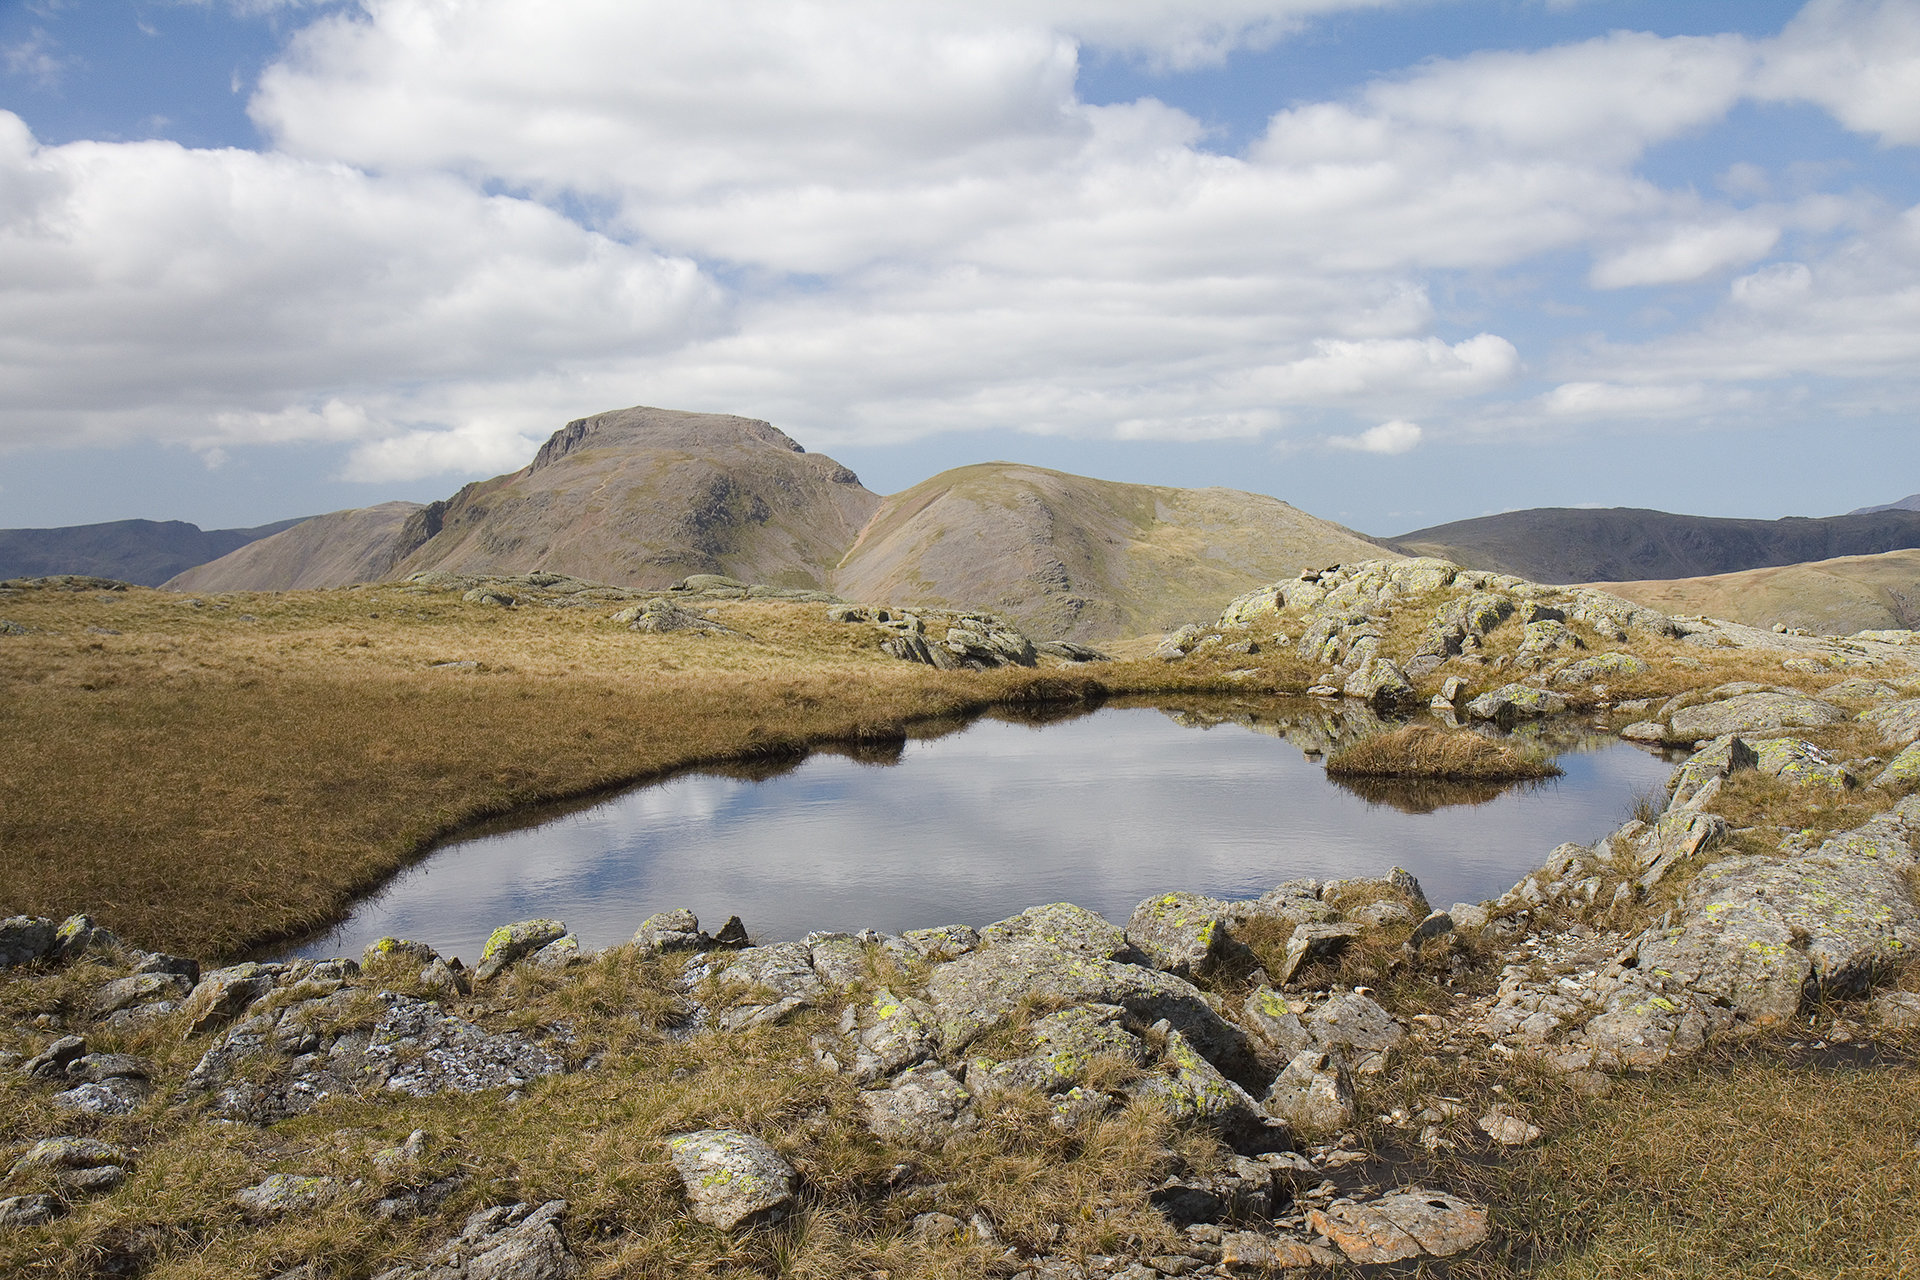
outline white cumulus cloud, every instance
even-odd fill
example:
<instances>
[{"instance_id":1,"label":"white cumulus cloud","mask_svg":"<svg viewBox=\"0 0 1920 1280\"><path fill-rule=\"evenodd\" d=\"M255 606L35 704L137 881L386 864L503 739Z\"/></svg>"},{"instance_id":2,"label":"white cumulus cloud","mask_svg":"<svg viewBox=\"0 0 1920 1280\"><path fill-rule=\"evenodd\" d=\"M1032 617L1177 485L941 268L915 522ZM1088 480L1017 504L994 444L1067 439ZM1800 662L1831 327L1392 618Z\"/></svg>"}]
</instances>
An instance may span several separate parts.
<instances>
[{"instance_id":1,"label":"white cumulus cloud","mask_svg":"<svg viewBox=\"0 0 1920 1280\"><path fill-rule=\"evenodd\" d=\"M1406 453L1418 446L1423 436L1422 428L1411 422L1396 419L1379 425L1353 436L1331 436L1326 443L1334 447L1383 455L1394 455Z\"/></svg>"}]
</instances>

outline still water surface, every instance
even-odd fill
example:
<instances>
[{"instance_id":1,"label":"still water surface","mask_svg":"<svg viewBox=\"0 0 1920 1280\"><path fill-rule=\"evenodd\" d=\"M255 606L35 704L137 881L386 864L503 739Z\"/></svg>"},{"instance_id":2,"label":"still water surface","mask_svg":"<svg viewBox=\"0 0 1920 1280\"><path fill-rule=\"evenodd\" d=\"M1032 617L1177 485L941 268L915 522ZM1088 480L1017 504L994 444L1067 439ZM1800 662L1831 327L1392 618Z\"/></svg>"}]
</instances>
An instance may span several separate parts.
<instances>
[{"instance_id":1,"label":"still water surface","mask_svg":"<svg viewBox=\"0 0 1920 1280\"><path fill-rule=\"evenodd\" d=\"M538 915L564 919L588 948L625 941L648 913L688 905L712 929L737 912L758 940L796 939L809 931L988 923L1038 903L1069 900L1122 923L1142 898L1176 888L1231 898L1256 896L1285 879L1379 874L1395 863L1414 871L1435 905L1497 897L1563 840L1593 841L1625 820L1633 796L1665 781L1671 764L1608 735L1561 730L1563 778L1541 784L1440 794L1387 790L1365 797L1332 782L1305 749L1325 744L1328 712L1309 706L1235 717L1116 707L1041 727L986 718L937 739L909 741L889 765L820 752L762 780L700 772L676 777L517 829L478 835L447 844L360 905L340 927L293 950L303 956L355 955L383 935L410 937L474 962L493 926Z\"/></svg>"}]
</instances>

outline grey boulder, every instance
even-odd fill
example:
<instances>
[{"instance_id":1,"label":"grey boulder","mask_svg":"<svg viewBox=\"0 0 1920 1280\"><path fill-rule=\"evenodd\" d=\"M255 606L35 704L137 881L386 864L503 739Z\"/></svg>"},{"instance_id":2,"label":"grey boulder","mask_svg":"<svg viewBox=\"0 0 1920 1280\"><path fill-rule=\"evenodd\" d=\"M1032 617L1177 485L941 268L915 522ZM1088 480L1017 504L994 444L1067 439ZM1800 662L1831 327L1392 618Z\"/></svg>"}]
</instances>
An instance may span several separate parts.
<instances>
[{"instance_id":1,"label":"grey boulder","mask_svg":"<svg viewBox=\"0 0 1920 1280\"><path fill-rule=\"evenodd\" d=\"M784 1218L792 1209L795 1171L769 1144L749 1134L733 1129L711 1129L671 1136L667 1143L672 1161L684 1187L693 1216L700 1222L727 1231Z\"/></svg>"}]
</instances>

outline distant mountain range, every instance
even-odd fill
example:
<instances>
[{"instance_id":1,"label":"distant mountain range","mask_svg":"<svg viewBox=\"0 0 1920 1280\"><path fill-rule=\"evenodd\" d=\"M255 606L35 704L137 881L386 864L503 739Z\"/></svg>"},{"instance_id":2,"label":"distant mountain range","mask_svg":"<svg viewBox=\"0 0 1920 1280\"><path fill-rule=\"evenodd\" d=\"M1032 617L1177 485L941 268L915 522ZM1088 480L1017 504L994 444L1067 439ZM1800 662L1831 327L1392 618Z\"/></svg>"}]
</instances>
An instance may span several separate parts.
<instances>
[{"instance_id":1,"label":"distant mountain range","mask_svg":"<svg viewBox=\"0 0 1920 1280\"><path fill-rule=\"evenodd\" d=\"M1544 508L1503 513L1414 531L1386 541L1405 554L1434 556L1549 583L1610 582L1688 578L1920 547L1920 510L1894 509L1821 518L1790 517L1773 521L1700 517L1629 508L1596 509Z\"/></svg>"},{"instance_id":2,"label":"distant mountain range","mask_svg":"<svg viewBox=\"0 0 1920 1280\"><path fill-rule=\"evenodd\" d=\"M249 529L202 530L192 523L135 519L60 528L0 530L0 579L68 574L99 576L147 586L158 586L182 571L304 522L297 518Z\"/></svg>"},{"instance_id":3,"label":"distant mountain range","mask_svg":"<svg viewBox=\"0 0 1920 1280\"><path fill-rule=\"evenodd\" d=\"M1427 555L1552 583L1606 583L1658 607L1829 630L1906 624L1920 598L1920 495L1842 516L1764 521L1697 517L1648 510L1539 508L1455 522L1380 540L1314 517L1272 497L1223 488L1189 489L1120 483L995 461L948 471L887 498L865 489L853 472L756 419L640 407L580 418L553 434L527 466L428 504L393 502L249 529L205 531L181 522L126 521L64 529L0 531L0 577L84 573L192 592L313 588L383 580L425 569L498 575L542 569L634 588L664 587L690 574L713 573L770 585L820 587L866 603L995 608L1040 637L1103 641L1207 619L1232 595L1308 567L1398 554Z\"/></svg>"}]
</instances>

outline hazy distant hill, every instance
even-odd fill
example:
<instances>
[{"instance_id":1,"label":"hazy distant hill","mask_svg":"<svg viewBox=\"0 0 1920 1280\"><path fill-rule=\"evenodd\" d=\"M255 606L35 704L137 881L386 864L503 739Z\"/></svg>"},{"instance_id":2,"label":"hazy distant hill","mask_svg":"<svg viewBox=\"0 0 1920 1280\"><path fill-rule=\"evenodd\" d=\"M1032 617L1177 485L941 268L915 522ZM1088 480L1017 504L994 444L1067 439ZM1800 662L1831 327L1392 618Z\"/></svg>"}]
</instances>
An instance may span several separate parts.
<instances>
[{"instance_id":1,"label":"hazy distant hill","mask_svg":"<svg viewBox=\"0 0 1920 1280\"><path fill-rule=\"evenodd\" d=\"M1892 510L1920 511L1920 494L1913 494L1892 503L1870 506L1857 509L1849 514L1856 515L1869 514Z\"/></svg>"},{"instance_id":2,"label":"hazy distant hill","mask_svg":"<svg viewBox=\"0 0 1920 1280\"><path fill-rule=\"evenodd\" d=\"M1679 579L1920 547L1920 511L1896 510L1822 518L1792 517L1774 521L1686 516L1648 510L1543 508L1504 513L1422 529L1387 541L1406 554L1437 556L1470 566L1518 574L1535 580L1558 583Z\"/></svg>"},{"instance_id":3,"label":"hazy distant hill","mask_svg":"<svg viewBox=\"0 0 1920 1280\"><path fill-rule=\"evenodd\" d=\"M297 518L250 529L203 530L189 522L132 519L88 525L53 528L0 530L0 579L81 573L155 587L185 569L225 555L248 544L302 522Z\"/></svg>"},{"instance_id":4,"label":"hazy distant hill","mask_svg":"<svg viewBox=\"0 0 1920 1280\"><path fill-rule=\"evenodd\" d=\"M465 487L450 499L420 507L401 503L325 517L280 535L280 544L211 563L170 585L204 591L339 585L432 569L472 573L512 573L543 569L619 585L659 588L693 573L717 573L774 585L821 586L881 498L861 486L854 473L824 455L811 454L765 422L740 417L634 407L574 421L553 435L524 469Z\"/></svg>"},{"instance_id":5,"label":"hazy distant hill","mask_svg":"<svg viewBox=\"0 0 1920 1280\"><path fill-rule=\"evenodd\" d=\"M170 590L209 592L244 589L295 589L325 587L383 579L391 574L401 535L410 517L423 508L418 503L395 501L366 508L350 509L308 519L239 549L215 561L188 569L162 584Z\"/></svg>"},{"instance_id":6,"label":"hazy distant hill","mask_svg":"<svg viewBox=\"0 0 1920 1280\"><path fill-rule=\"evenodd\" d=\"M1224 488L1186 489L1109 482L1023 465L995 462L950 470L885 500L833 577L834 590L850 599L879 603L979 606L1002 611L1039 636L1093 640L1137 635L1216 615L1223 602L1255 585L1342 560L1380 557L1383 547L1343 527L1315 518L1273 498Z\"/></svg>"},{"instance_id":7,"label":"hazy distant hill","mask_svg":"<svg viewBox=\"0 0 1920 1280\"><path fill-rule=\"evenodd\" d=\"M1864 629L1920 628L1920 550L1900 550L1877 555L1849 557L1705 577L1663 581L1606 582L1605 589L1659 610L1678 615L1704 614L1758 626L1780 623L1822 634L1846 635Z\"/></svg>"}]
</instances>

